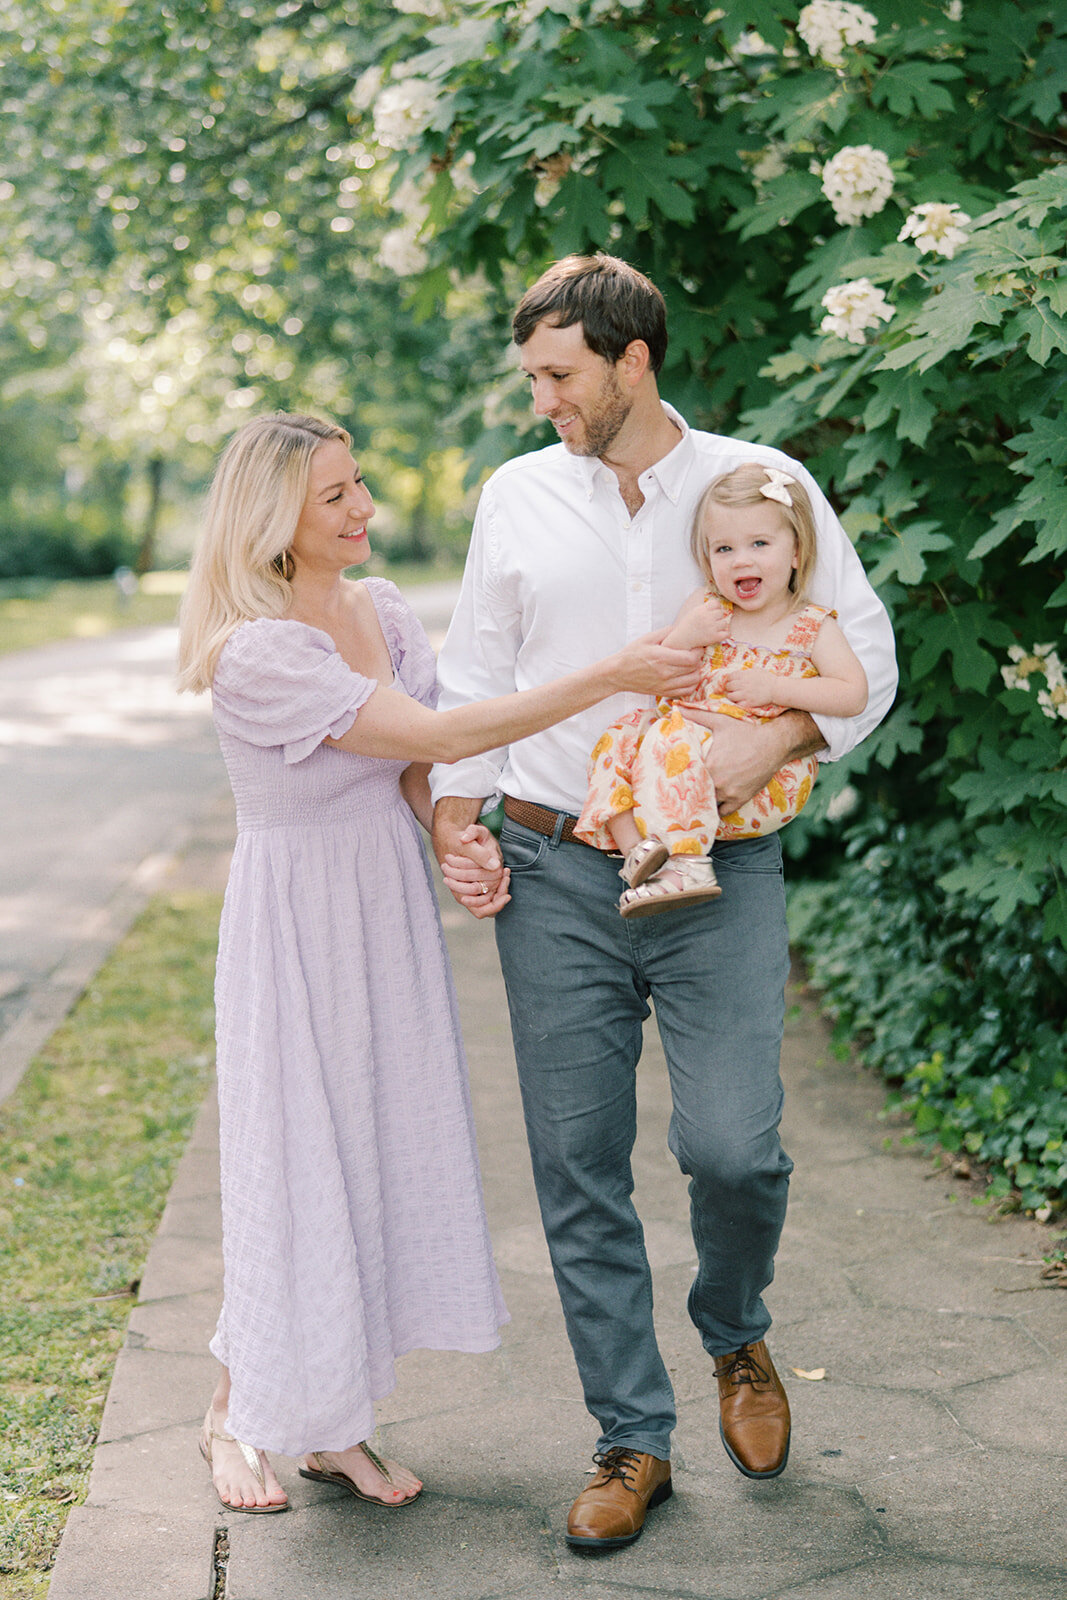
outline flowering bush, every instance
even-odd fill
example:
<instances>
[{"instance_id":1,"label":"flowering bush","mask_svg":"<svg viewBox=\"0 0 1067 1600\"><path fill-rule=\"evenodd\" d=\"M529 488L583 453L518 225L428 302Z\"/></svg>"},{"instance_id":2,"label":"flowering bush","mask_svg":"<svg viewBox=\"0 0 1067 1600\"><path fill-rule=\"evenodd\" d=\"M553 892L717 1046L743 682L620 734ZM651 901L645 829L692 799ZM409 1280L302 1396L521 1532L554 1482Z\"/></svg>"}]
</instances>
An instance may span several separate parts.
<instances>
[{"instance_id":1,"label":"flowering bush","mask_svg":"<svg viewBox=\"0 0 1067 1600\"><path fill-rule=\"evenodd\" d=\"M767 0L711 13L702 29L668 0L558 0L522 7L482 0L411 46L410 67L438 88L434 120L399 158L399 173L437 171L420 302L427 313L447 294L457 268L486 273L501 312L545 261L574 250L607 249L642 266L666 293L672 334L662 391L698 424L780 445L804 459L832 495L895 621L903 677L897 709L853 756L826 771L804 816L783 836L788 852L815 867L882 816L887 882L915 842L893 819L945 830L962 845L932 857L930 880L907 914L933 920L886 969L888 989L922 991L923 936L952 905L971 905L975 920L1067 945L1067 762L1062 687L1050 662L1040 692L1004 682L999 668L1034 639L1058 638L1067 597L1067 444L1060 398L1067 380L1067 166L1062 160L1062 61L1067 58L1067 13L1043 0L1021 0L1008 15L997 0L938 7L915 0L880 0L876 10L815 0L791 23ZM527 419L523 396L500 379L491 429L471 441L476 466L497 464ZM910 1034L889 1028L882 1066L900 1079L933 1059L918 1023ZM448 167L469 152L475 191L456 200ZM996 1099L1030 1094L1026 1072L1007 1062ZM860 797L851 814L830 825L826 812L846 788ZM968 1060L981 1072L981 1036ZM1016 1158L993 1140L990 1158Z\"/></svg>"}]
</instances>

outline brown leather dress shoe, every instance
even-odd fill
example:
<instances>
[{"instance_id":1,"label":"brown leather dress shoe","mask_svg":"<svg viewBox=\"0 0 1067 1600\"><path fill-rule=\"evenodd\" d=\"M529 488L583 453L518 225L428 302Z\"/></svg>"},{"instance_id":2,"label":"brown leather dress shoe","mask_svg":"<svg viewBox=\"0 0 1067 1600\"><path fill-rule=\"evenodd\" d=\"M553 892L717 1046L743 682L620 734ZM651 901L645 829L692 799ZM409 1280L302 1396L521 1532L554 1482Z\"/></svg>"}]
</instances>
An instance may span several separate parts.
<instances>
[{"instance_id":1,"label":"brown leather dress shoe","mask_svg":"<svg viewBox=\"0 0 1067 1600\"><path fill-rule=\"evenodd\" d=\"M599 1469L592 1483L578 1496L569 1513L566 1538L569 1545L579 1547L615 1548L631 1543L640 1535L647 1511L669 1498L672 1493L671 1464L649 1454L622 1447L614 1447L603 1454L597 1453L593 1458Z\"/></svg>"},{"instance_id":2,"label":"brown leather dress shoe","mask_svg":"<svg viewBox=\"0 0 1067 1600\"><path fill-rule=\"evenodd\" d=\"M716 1359L715 1367L720 1399L720 1434L727 1452L736 1467L746 1476L756 1479L773 1478L782 1472L788 1459L791 1425L788 1401L764 1342L760 1340Z\"/></svg>"}]
</instances>

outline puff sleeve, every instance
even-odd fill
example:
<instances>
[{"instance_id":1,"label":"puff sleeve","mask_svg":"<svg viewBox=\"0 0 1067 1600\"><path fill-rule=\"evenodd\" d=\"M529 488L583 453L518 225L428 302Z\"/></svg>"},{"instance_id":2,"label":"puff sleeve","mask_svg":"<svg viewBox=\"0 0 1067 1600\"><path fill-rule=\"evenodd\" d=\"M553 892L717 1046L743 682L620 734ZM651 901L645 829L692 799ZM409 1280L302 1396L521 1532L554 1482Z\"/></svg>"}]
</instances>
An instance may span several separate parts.
<instances>
[{"instance_id":1,"label":"puff sleeve","mask_svg":"<svg viewBox=\"0 0 1067 1600\"><path fill-rule=\"evenodd\" d=\"M303 761L328 737L340 737L351 725L358 711L378 687L377 682L354 673L344 661L328 634L299 622L282 619L259 619L242 624L228 639L219 658L212 687L214 719L220 732L259 747L281 747L286 765Z\"/></svg>"}]
</instances>

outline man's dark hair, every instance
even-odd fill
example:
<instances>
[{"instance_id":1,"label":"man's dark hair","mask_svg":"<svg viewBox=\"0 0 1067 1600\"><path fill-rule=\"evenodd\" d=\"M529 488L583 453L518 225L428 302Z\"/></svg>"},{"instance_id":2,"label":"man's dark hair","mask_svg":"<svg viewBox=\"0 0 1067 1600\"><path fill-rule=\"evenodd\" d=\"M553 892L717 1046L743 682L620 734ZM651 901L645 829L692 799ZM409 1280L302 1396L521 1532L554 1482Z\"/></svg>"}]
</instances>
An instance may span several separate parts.
<instances>
[{"instance_id":1,"label":"man's dark hair","mask_svg":"<svg viewBox=\"0 0 1067 1600\"><path fill-rule=\"evenodd\" d=\"M668 345L665 304L661 293L642 273L618 258L600 254L593 256L569 256L553 264L524 294L511 322L515 344L524 345L542 320L561 328L581 323L588 348L614 363L633 340L641 340L649 347L651 371L660 372Z\"/></svg>"}]
</instances>

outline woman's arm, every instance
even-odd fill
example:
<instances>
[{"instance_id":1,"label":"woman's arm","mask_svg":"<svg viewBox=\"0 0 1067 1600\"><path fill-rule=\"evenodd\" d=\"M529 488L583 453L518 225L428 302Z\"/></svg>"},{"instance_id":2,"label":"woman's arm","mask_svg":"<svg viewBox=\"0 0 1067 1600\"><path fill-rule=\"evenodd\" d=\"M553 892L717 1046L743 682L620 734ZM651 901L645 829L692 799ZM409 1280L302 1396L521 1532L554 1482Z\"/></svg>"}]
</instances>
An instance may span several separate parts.
<instances>
[{"instance_id":1,"label":"woman's arm","mask_svg":"<svg viewBox=\"0 0 1067 1600\"><path fill-rule=\"evenodd\" d=\"M401 793L418 821L428 833L432 830L433 814L433 806L430 794L428 779L430 764L414 762L401 774L399 786Z\"/></svg>"},{"instance_id":2,"label":"woman's arm","mask_svg":"<svg viewBox=\"0 0 1067 1600\"><path fill-rule=\"evenodd\" d=\"M693 651L679 651L662 645L663 630L638 640L592 666L529 690L439 712L431 711L398 690L377 688L360 710L351 727L341 737L324 741L347 751L373 757L432 763L448 763L528 737L621 691L679 697L696 690L701 658Z\"/></svg>"},{"instance_id":3,"label":"woman's arm","mask_svg":"<svg viewBox=\"0 0 1067 1600\"><path fill-rule=\"evenodd\" d=\"M728 674L725 685L728 698L744 708L771 705L836 717L852 717L861 714L867 705L868 687L865 672L835 620L828 616L822 623L811 652L811 658L819 673L817 678L789 678L761 668L738 669Z\"/></svg>"}]
</instances>

